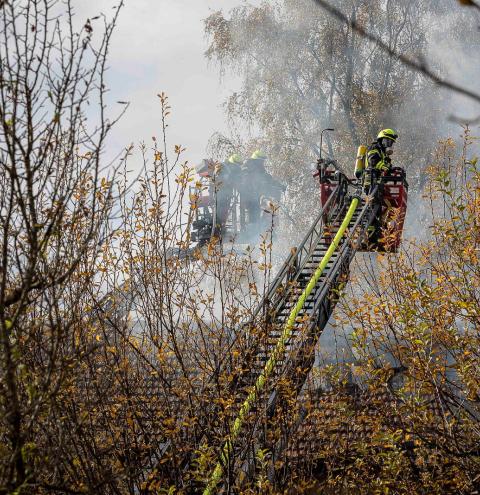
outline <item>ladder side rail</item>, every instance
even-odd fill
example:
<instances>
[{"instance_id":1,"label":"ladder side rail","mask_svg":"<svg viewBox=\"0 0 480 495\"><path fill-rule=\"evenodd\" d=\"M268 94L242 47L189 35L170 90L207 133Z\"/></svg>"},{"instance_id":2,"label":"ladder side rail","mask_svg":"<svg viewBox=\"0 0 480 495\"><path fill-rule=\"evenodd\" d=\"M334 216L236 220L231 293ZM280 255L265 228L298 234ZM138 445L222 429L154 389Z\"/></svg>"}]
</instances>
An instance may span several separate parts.
<instances>
[{"instance_id":1,"label":"ladder side rail","mask_svg":"<svg viewBox=\"0 0 480 495\"><path fill-rule=\"evenodd\" d=\"M337 271L337 267L343 263L347 263L350 264L360 245L362 239L365 235L368 227L374 218L375 208L372 203L366 203L363 207L361 212L355 222L349 230L347 237L344 240L338 252L338 256L330 270L327 272L323 287L316 300L312 313L314 314L321 302L328 292L328 285L332 282ZM358 238L354 239L355 234L360 227L362 229ZM366 224L362 225L363 220L367 220Z\"/></svg>"},{"instance_id":2,"label":"ladder side rail","mask_svg":"<svg viewBox=\"0 0 480 495\"><path fill-rule=\"evenodd\" d=\"M290 345L294 344L290 349L282 364L277 363L275 374L277 378L270 386L272 390L268 395L266 407L262 411L261 417L272 418L275 411L278 394L276 383L281 376L295 376L294 393L298 395L313 364L313 360L304 370L306 359L303 355L308 347L313 347L326 324L333 310L335 304L331 304L330 297L339 276L350 264L351 256L349 256L350 244L348 240L353 236L355 229L361 222L368 209L368 205L364 205L360 214L353 226L349 229L347 238L343 240L334 263L325 270L320 293L315 299L314 309L307 311L313 315L317 313L320 305L325 302L325 315L320 329L316 318L313 319L301 335L293 336L287 341ZM237 446L236 462L240 461L240 469L247 475L253 471L255 463L255 456L248 457L249 451L247 444ZM260 413L250 425L250 438L254 435L258 427L260 419Z\"/></svg>"},{"instance_id":3,"label":"ladder side rail","mask_svg":"<svg viewBox=\"0 0 480 495\"><path fill-rule=\"evenodd\" d=\"M325 276L319 296L315 298L315 305L312 314L317 314L319 305L323 302L326 302L330 295L340 274L348 267L353 256L350 253L350 242L348 242L353 236L357 226L361 224L363 218L368 210L368 205L366 204L353 225L349 230L347 237L340 246L339 255L335 260L333 265L325 270ZM334 303L328 311L321 329L315 328L319 326L314 318L304 333L307 339L302 338L300 343L290 349L283 363L275 367L280 369L275 373L277 377L282 376L293 375L288 370L297 370L299 361L298 356L301 356L303 348L317 340L319 335L325 326L333 309ZM270 387L274 389L269 395L263 416L272 417L274 413L278 391L277 392L274 382ZM237 460L243 461L242 470L246 467L247 473L251 468L250 463L246 458L249 449L240 447L240 453L237 454ZM298 383L294 390L298 394L312 366L309 366L297 381ZM251 432L256 429L260 419L258 416L251 425ZM300 336L291 336L288 342L291 343L302 337Z\"/></svg>"},{"instance_id":4,"label":"ladder side rail","mask_svg":"<svg viewBox=\"0 0 480 495\"><path fill-rule=\"evenodd\" d=\"M333 214L336 213L336 218L338 218L339 213L344 209L346 205L345 201L346 193L345 185L347 184L343 175L340 175L338 183L334 191L329 197L320 214L322 217L322 222L316 222L312 225L313 235L310 236L310 243L306 252L307 256L310 255L317 245L317 240L321 237L322 229L317 230L317 226L321 225L325 226L334 221ZM330 198L334 193L338 196L336 204L334 208L330 208Z\"/></svg>"},{"instance_id":5,"label":"ladder side rail","mask_svg":"<svg viewBox=\"0 0 480 495\"><path fill-rule=\"evenodd\" d=\"M313 247L305 258L299 269L296 274L293 281L299 280L298 279L304 269L306 265L311 259L314 252L318 245L320 240L321 240L321 236L319 236ZM342 218L343 218L346 208L345 202L336 211L336 216L329 221L333 222L337 221Z\"/></svg>"},{"instance_id":6,"label":"ladder side rail","mask_svg":"<svg viewBox=\"0 0 480 495\"><path fill-rule=\"evenodd\" d=\"M362 211L352 227L347 237L341 246L338 256L333 264L325 274L325 279L322 284L322 288L315 299L315 304L311 311L312 316L316 314L324 301L328 298L336 280L341 273L349 266L361 242L359 238L355 243L351 243L357 229L361 226L362 230L360 237L365 234L369 224L373 218L373 215L367 216L372 208L371 204L366 203L363 208ZM284 371L291 369L295 369L297 362L293 363L287 358L283 367ZM316 318L312 318L306 333L311 332L317 325ZM277 393L275 390L269 400L269 410L275 402L273 395ZM295 356L300 350L296 347L290 350L290 355ZM364 227L361 224L365 218L370 219ZM322 327L319 331L320 333L323 329Z\"/></svg>"},{"instance_id":7,"label":"ladder side rail","mask_svg":"<svg viewBox=\"0 0 480 495\"><path fill-rule=\"evenodd\" d=\"M361 226L362 222L366 217L371 206L371 204L366 203L363 207L361 212L353 225L349 230L347 236L337 252L338 254L335 259L333 265L326 269L325 273L325 277L322 285L322 289L315 299L315 304L311 312L313 316L317 311L319 306L322 302L329 294L330 286L338 275L339 266L343 263L347 263L349 265L360 243L357 241L355 249L350 255L350 257L346 257L356 231ZM368 226L373 219L373 214L367 225L362 228L362 233L359 237L363 236ZM301 275L301 270L298 271L297 277Z\"/></svg>"},{"instance_id":8,"label":"ladder side rail","mask_svg":"<svg viewBox=\"0 0 480 495\"><path fill-rule=\"evenodd\" d=\"M292 295L292 287L289 287L279 299L270 303L269 311L272 319L274 321L277 315L285 306L285 305L290 299ZM298 269L294 277L291 281L291 284L293 281L293 286L300 276L306 264L310 261L315 250L319 243L320 238L318 238L309 253L305 258L301 265ZM345 201L336 212L335 217L331 221L337 220L343 217L345 213ZM286 343L291 343L295 336L292 335ZM327 273L332 267L325 268ZM261 349L259 349L254 352L256 353Z\"/></svg>"},{"instance_id":9,"label":"ladder side rail","mask_svg":"<svg viewBox=\"0 0 480 495\"><path fill-rule=\"evenodd\" d=\"M315 299L315 304L311 311L312 316L316 314L320 306L329 298L332 288L334 282L340 273L344 260L339 256L332 267L330 267L323 282L321 291ZM291 348L289 352L289 356L285 361L281 375L286 376L289 374L289 370L295 369L297 365L297 361L295 357L300 351L305 342L301 335L297 335L297 345ZM268 407L269 415L273 415L276 402L277 391L275 389L271 394ZM308 335L317 325L317 318L312 317L309 324L303 333ZM323 329L322 327L319 331L320 333Z\"/></svg>"},{"instance_id":10,"label":"ladder side rail","mask_svg":"<svg viewBox=\"0 0 480 495\"><path fill-rule=\"evenodd\" d=\"M324 223L324 227L331 223L342 220L348 205L348 203L346 199L350 197L346 194L348 190L348 180L341 174L338 185L334 191L339 195L339 201L334 209L329 212L328 224ZM291 282L297 281L306 265L310 260L321 239L322 229L319 233L314 244L310 244L309 248L304 258ZM321 214L322 216L324 210L329 208L329 202L327 202L322 210ZM277 313L275 312L282 308L277 307L274 311L272 307L272 313ZM286 300L289 294L285 294L282 301ZM329 199L333 196L333 192Z\"/></svg>"},{"instance_id":11,"label":"ladder side rail","mask_svg":"<svg viewBox=\"0 0 480 495\"><path fill-rule=\"evenodd\" d=\"M253 320L261 313L262 309L270 303L275 297L280 287L288 278L293 267L297 272L298 261L308 254L309 250L305 247L309 241L315 237L318 238L321 234L322 229L320 227L324 222L324 214L335 200L336 201L339 191L339 187L337 186L317 216L317 217L301 243L297 248L295 252L290 254L279 271L272 283L268 291L259 304L253 314L252 319Z\"/></svg>"},{"instance_id":12,"label":"ladder side rail","mask_svg":"<svg viewBox=\"0 0 480 495\"><path fill-rule=\"evenodd\" d=\"M301 346L313 348L313 341L318 339L326 325L331 314L337 302L335 298L330 298L337 279L342 273L346 273L366 233L368 227L373 220L377 207L371 203L366 203L343 244L336 262L329 271L311 315L318 314L319 317L323 315L323 318L312 318L310 324L305 333L307 338L302 340L296 348L290 350L290 357L284 367L284 373L288 374L290 370L303 370L302 377L296 385L296 392L299 393L313 365L313 360L307 370L303 365L309 356L305 356ZM273 390L269 398L267 413L269 417L273 417L278 395L278 390ZM288 445L288 439L280 439L272 457L272 461L278 458L281 452ZM292 428L294 432L300 425L303 418L299 419ZM355 231L360 228L361 230L359 237L354 241ZM272 465L270 472L271 477L274 470ZM325 305L328 299L329 304Z\"/></svg>"},{"instance_id":13,"label":"ladder side rail","mask_svg":"<svg viewBox=\"0 0 480 495\"><path fill-rule=\"evenodd\" d=\"M310 261L322 237L323 229L322 229L315 239L311 238L309 247L302 252L303 256L299 256L299 261L294 275L287 281L294 286L298 280L307 263ZM287 289L277 298L269 301L269 311L272 318L275 318L276 314L282 309L292 294L291 287L287 287ZM335 216L329 221L334 222L342 218L345 212L346 206L344 202L334 210Z\"/></svg>"}]
</instances>

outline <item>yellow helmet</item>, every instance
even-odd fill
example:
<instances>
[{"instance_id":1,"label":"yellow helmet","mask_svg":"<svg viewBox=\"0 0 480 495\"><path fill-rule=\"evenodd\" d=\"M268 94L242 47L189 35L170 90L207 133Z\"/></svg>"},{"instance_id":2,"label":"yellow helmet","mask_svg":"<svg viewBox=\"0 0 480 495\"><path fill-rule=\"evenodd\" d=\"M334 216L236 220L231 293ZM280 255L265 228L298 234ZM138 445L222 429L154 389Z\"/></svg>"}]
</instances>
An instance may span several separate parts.
<instances>
[{"instance_id":1,"label":"yellow helmet","mask_svg":"<svg viewBox=\"0 0 480 495\"><path fill-rule=\"evenodd\" d=\"M266 159L267 157L265 153L263 151L259 150L255 150L251 156L251 159Z\"/></svg>"},{"instance_id":2,"label":"yellow helmet","mask_svg":"<svg viewBox=\"0 0 480 495\"><path fill-rule=\"evenodd\" d=\"M242 162L241 156L237 153L231 154L227 161L232 164L241 164Z\"/></svg>"},{"instance_id":3,"label":"yellow helmet","mask_svg":"<svg viewBox=\"0 0 480 495\"><path fill-rule=\"evenodd\" d=\"M396 142L396 139L399 137L393 129L382 129L384 130L380 131L377 137L378 140L382 138L386 138L390 139L394 142Z\"/></svg>"}]
</instances>

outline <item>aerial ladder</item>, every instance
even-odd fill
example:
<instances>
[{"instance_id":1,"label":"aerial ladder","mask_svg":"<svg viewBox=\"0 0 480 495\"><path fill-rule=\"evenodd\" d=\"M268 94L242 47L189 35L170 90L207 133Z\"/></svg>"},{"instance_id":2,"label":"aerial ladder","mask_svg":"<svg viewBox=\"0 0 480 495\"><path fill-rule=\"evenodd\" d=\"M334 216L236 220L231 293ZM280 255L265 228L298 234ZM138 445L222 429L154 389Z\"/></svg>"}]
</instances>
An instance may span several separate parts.
<instances>
[{"instance_id":1,"label":"aerial ladder","mask_svg":"<svg viewBox=\"0 0 480 495\"><path fill-rule=\"evenodd\" d=\"M319 159L314 175L320 190L320 208L309 230L300 244L291 251L253 315L252 319L240 329L249 344L241 369L233 370L234 376L229 392L236 399L227 436L212 446L216 453L216 459L209 472L204 473L208 480L205 486L190 487L189 492L211 494L231 491L230 487L241 480L253 479L258 465L258 452L269 450L270 476L275 479L275 465L302 420L302 415L279 436L274 433L267 438L266 432L281 404L283 389L287 386L290 397L298 397L314 364L316 345L331 316L343 289L349 278L351 263L358 251L396 253L400 245L407 204L408 186L404 169L395 167L364 191L361 179L350 179L340 171L335 160ZM214 216L208 205L212 203L210 199L200 197L197 229L200 239L212 231L210 218ZM156 457L163 458L171 448L170 440L166 440ZM189 455L181 462L181 469L188 471L195 459ZM208 443L215 443L215 435L208 435Z\"/></svg>"},{"instance_id":2,"label":"aerial ladder","mask_svg":"<svg viewBox=\"0 0 480 495\"><path fill-rule=\"evenodd\" d=\"M320 159L314 175L320 186L321 209L300 245L289 255L254 314L251 326L264 328L264 336L259 340L252 339L248 369L240 371L235 381L235 393L239 398L227 437L217 448L217 458L203 490L204 495L227 491L240 476L245 479L253 476L258 462L256 452L267 447L270 454L271 475L275 476L275 461L286 446L285 435L294 435L294 427L285 433L284 438L265 441L265 431L278 406L281 389L287 382L290 395L295 397L299 395L314 364L316 345L331 316L342 289L348 280L351 262L358 251L395 253L399 248L406 210L408 187L404 169L395 167L364 191L360 180L351 180L337 168L336 161Z\"/></svg>"}]
</instances>

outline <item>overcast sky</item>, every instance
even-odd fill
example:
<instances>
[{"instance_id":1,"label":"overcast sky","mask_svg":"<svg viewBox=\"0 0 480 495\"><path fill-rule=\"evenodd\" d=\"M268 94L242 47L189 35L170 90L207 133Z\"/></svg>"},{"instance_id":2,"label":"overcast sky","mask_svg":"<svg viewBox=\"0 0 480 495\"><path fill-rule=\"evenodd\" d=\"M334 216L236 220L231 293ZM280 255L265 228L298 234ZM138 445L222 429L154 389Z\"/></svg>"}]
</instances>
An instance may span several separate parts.
<instances>
[{"instance_id":1,"label":"overcast sky","mask_svg":"<svg viewBox=\"0 0 480 495\"><path fill-rule=\"evenodd\" d=\"M160 118L158 94L163 91L169 95L172 112L169 131L171 145L181 144L188 149L184 157L195 163L205 156L205 147L212 132L225 130L225 120L221 106L226 96L235 86L235 81L228 78L220 83L217 68L208 64L203 54L208 45L203 30L203 20L212 12L220 9L227 11L232 7L240 4L243 0L126 0L113 38L109 60L110 69L107 78L113 101L122 100L131 102L128 112L119 124L109 144L110 147L122 148L131 142L136 143L144 138L149 143L151 136L160 134ZM94 16L101 11L110 14L117 0L78 0L76 10L78 15L85 18Z\"/></svg>"},{"instance_id":2,"label":"overcast sky","mask_svg":"<svg viewBox=\"0 0 480 495\"><path fill-rule=\"evenodd\" d=\"M212 12L220 9L226 11L246 0L125 0L125 6L120 15L118 26L113 36L110 57L110 69L107 77L112 101L123 100L131 102L128 112L118 125L109 143L109 156L132 142L137 143L143 139L151 143L151 136L160 134L159 101L156 95L163 91L169 95L172 112L169 130L169 141L171 145L180 144L187 148L184 158L195 164L205 157L205 147L209 138L214 132L226 129L224 114L221 106L228 94L236 88L237 80L228 77L219 82L218 68L208 63L204 56L207 44L203 29L203 20ZM120 0L75 0L76 11L80 20L93 17L102 11L111 17L113 6ZM456 54L457 51L441 49L441 60L447 68L464 61L465 57L453 56L451 64L444 53ZM471 101L465 101L453 95L458 101L457 112L469 117L471 113ZM434 43L429 57L437 59L438 43ZM466 71L452 70L450 74L461 75ZM258 4L260 0L247 0L251 4ZM477 66L470 64L478 72Z\"/></svg>"}]
</instances>

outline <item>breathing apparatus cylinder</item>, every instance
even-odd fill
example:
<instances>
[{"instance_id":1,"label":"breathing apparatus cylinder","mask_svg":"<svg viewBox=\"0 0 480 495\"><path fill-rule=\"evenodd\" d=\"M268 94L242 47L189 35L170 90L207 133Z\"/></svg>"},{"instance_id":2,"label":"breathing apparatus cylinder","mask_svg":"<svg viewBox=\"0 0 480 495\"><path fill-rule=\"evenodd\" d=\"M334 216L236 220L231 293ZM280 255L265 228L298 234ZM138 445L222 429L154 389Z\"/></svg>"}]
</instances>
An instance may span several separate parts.
<instances>
[{"instance_id":1,"label":"breathing apparatus cylinder","mask_svg":"<svg viewBox=\"0 0 480 495\"><path fill-rule=\"evenodd\" d=\"M360 145L357 152L357 157L355 163L355 168L354 173L356 178L360 178L362 175L364 171L366 158L367 148L365 145Z\"/></svg>"}]
</instances>

